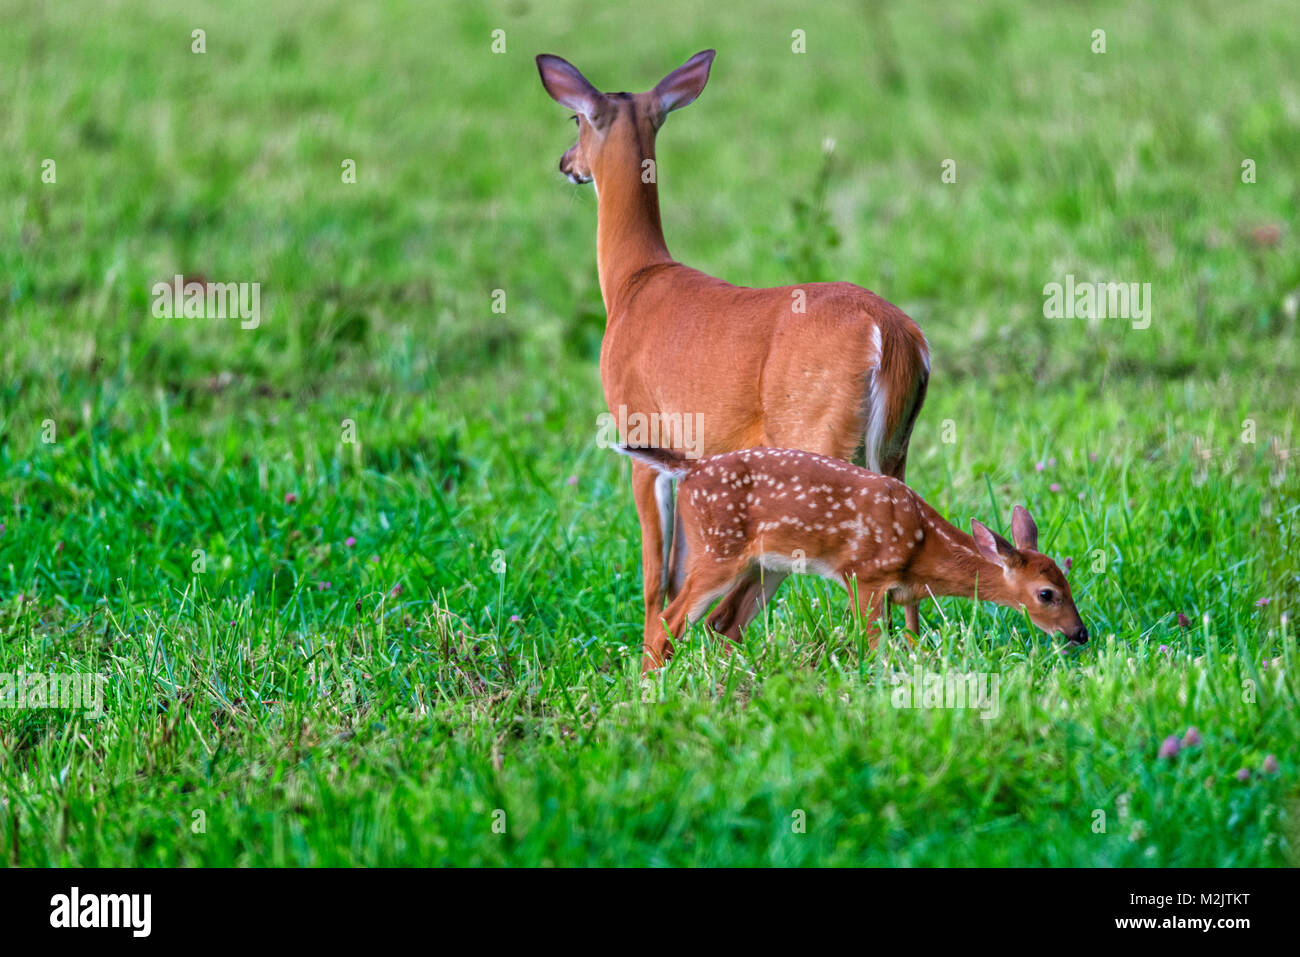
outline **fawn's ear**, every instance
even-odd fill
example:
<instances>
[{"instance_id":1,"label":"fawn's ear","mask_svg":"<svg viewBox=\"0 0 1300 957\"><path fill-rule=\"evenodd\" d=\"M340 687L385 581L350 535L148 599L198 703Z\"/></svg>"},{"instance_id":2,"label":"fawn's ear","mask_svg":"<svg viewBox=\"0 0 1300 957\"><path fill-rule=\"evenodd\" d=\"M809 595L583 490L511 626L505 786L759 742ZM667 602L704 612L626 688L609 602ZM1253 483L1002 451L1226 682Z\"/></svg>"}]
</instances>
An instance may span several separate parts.
<instances>
[{"instance_id":1,"label":"fawn's ear","mask_svg":"<svg viewBox=\"0 0 1300 957\"><path fill-rule=\"evenodd\" d=\"M1038 535L1038 530L1033 518L1023 506L1016 505L1013 511L1011 527L1013 541L1017 549L1037 551Z\"/></svg>"},{"instance_id":2,"label":"fawn's ear","mask_svg":"<svg viewBox=\"0 0 1300 957\"><path fill-rule=\"evenodd\" d=\"M1012 545L999 535L989 529L977 520L971 519L972 535L978 550L985 559L1006 569L1016 567L1024 561Z\"/></svg>"},{"instance_id":3,"label":"fawn's ear","mask_svg":"<svg viewBox=\"0 0 1300 957\"><path fill-rule=\"evenodd\" d=\"M604 96L593 87L577 68L562 58L547 54L541 54L535 57L543 85L550 96L560 104L590 120L594 117Z\"/></svg>"},{"instance_id":4,"label":"fawn's ear","mask_svg":"<svg viewBox=\"0 0 1300 957\"><path fill-rule=\"evenodd\" d=\"M686 106L695 100L703 90L707 82L715 51L711 49L696 54L680 67L670 73L656 85L654 92L659 100L660 106L664 115L676 109Z\"/></svg>"}]
</instances>

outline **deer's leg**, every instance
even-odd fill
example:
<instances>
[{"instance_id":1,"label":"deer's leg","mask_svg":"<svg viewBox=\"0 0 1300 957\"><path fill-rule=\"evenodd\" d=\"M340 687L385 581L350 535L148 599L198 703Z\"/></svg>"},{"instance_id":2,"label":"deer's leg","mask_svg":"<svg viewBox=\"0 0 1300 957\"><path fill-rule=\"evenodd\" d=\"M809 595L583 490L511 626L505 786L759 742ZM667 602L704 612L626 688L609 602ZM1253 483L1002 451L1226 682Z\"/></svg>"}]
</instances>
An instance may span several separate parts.
<instances>
[{"instance_id":1,"label":"deer's leg","mask_svg":"<svg viewBox=\"0 0 1300 957\"><path fill-rule=\"evenodd\" d=\"M773 594L788 573L763 571L761 583L758 570L742 575L719 604L708 621L713 629L737 642L741 641L741 632Z\"/></svg>"},{"instance_id":2,"label":"deer's leg","mask_svg":"<svg viewBox=\"0 0 1300 957\"><path fill-rule=\"evenodd\" d=\"M789 573L762 568L755 566L744 574L715 610L709 622L714 629L738 644L742 639L742 633L768 602Z\"/></svg>"},{"instance_id":3,"label":"deer's leg","mask_svg":"<svg viewBox=\"0 0 1300 957\"><path fill-rule=\"evenodd\" d=\"M648 632L643 648L643 660L642 673L661 667L674 653L672 637L680 637L686 624L687 602L691 597L689 587L684 587L674 600L670 603L654 626L653 632Z\"/></svg>"},{"instance_id":4,"label":"deer's leg","mask_svg":"<svg viewBox=\"0 0 1300 957\"><path fill-rule=\"evenodd\" d=\"M713 599L727 590L737 576L735 568L725 564L717 564L703 569L693 562L688 566L682 588L665 609L652 632L648 632L644 647L642 674L659 667L674 655L673 639L681 637L688 623L700 617Z\"/></svg>"},{"instance_id":5,"label":"deer's leg","mask_svg":"<svg viewBox=\"0 0 1300 957\"><path fill-rule=\"evenodd\" d=\"M672 489L671 505L673 517L671 540L665 542L666 563L664 577L667 600L671 601L682 589L688 560L682 510L676 507L676 490ZM661 524L665 513L662 486L656 490L659 496Z\"/></svg>"},{"instance_id":6,"label":"deer's leg","mask_svg":"<svg viewBox=\"0 0 1300 957\"><path fill-rule=\"evenodd\" d=\"M648 644L661 628L660 620L665 593L664 527L661 523L661 504L663 489L656 490L657 479L668 479L648 466L634 461L632 473L633 493L641 531L644 610L644 641Z\"/></svg>"},{"instance_id":7,"label":"deer's leg","mask_svg":"<svg viewBox=\"0 0 1300 957\"><path fill-rule=\"evenodd\" d=\"M907 446L905 442L900 453L882 465L885 473L905 483L907 455ZM904 605L905 628L916 637L920 638L919 599L915 602ZM910 425L908 431L910 439Z\"/></svg>"},{"instance_id":8,"label":"deer's leg","mask_svg":"<svg viewBox=\"0 0 1300 957\"><path fill-rule=\"evenodd\" d=\"M739 640L739 629L736 624L744 597L748 593L752 583L757 577L757 570L748 570L738 578L735 586L717 605L708 619L708 624L713 630L734 640Z\"/></svg>"}]
</instances>

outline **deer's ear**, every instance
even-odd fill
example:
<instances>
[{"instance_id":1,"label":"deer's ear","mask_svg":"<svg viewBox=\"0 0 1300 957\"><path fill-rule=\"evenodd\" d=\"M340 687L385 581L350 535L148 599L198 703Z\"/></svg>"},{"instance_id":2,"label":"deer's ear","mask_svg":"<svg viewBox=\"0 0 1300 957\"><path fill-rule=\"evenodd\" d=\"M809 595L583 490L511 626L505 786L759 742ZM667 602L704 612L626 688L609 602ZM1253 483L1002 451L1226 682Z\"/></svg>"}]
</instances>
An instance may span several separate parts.
<instances>
[{"instance_id":1,"label":"deer's ear","mask_svg":"<svg viewBox=\"0 0 1300 957\"><path fill-rule=\"evenodd\" d=\"M711 49L696 54L680 67L670 73L658 83L654 90L664 115L676 109L686 106L695 100L703 90L707 82L715 51Z\"/></svg>"},{"instance_id":2,"label":"deer's ear","mask_svg":"<svg viewBox=\"0 0 1300 957\"><path fill-rule=\"evenodd\" d=\"M973 539L980 554L989 561L1005 569L1015 567L1023 561L1012 545L999 535L976 520L972 519L971 523Z\"/></svg>"},{"instance_id":3,"label":"deer's ear","mask_svg":"<svg viewBox=\"0 0 1300 957\"><path fill-rule=\"evenodd\" d=\"M543 85L550 96L563 106L585 116L589 121L595 116L603 99L603 95L595 89L576 67L558 56L542 54L535 57Z\"/></svg>"},{"instance_id":4,"label":"deer's ear","mask_svg":"<svg viewBox=\"0 0 1300 957\"><path fill-rule=\"evenodd\" d=\"M1013 511L1011 527L1013 540L1017 549L1038 551L1038 530L1033 518L1023 506L1016 505Z\"/></svg>"}]
</instances>

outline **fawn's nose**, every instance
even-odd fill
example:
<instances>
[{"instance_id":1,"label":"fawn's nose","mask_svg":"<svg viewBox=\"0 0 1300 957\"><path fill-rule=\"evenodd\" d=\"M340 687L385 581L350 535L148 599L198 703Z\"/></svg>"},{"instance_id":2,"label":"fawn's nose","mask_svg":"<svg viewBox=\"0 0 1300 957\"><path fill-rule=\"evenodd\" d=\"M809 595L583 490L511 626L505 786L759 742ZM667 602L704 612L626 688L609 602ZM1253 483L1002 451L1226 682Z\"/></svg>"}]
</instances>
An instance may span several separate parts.
<instances>
[{"instance_id":1,"label":"fawn's nose","mask_svg":"<svg viewBox=\"0 0 1300 957\"><path fill-rule=\"evenodd\" d=\"M1082 624L1071 637L1070 640L1075 643L1081 644L1087 642L1089 634L1086 628Z\"/></svg>"}]
</instances>

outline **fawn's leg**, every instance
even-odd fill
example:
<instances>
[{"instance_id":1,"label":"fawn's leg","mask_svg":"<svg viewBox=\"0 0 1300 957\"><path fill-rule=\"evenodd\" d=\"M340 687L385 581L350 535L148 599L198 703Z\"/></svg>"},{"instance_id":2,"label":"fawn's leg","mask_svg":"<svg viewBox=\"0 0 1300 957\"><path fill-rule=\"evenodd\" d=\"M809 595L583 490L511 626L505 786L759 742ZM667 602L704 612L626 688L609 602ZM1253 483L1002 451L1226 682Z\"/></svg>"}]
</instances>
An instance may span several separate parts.
<instances>
[{"instance_id":1,"label":"fawn's leg","mask_svg":"<svg viewBox=\"0 0 1300 957\"><path fill-rule=\"evenodd\" d=\"M710 562L706 565L690 559L681 590L664 611L644 646L643 673L659 667L674 655L673 639L680 638L690 620L700 617L714 598L730 589L734 592L737 576L736 567L727 564Z\"/></svg>"},{"instance_id":2,"label":"fawn's leg","mask_svg":"<svg viewBox=\"0 0 1300 957\"><path fill-rule=\"evenodd\" d=\"M881 465L885 473L905 483L907 455L907 447L905 442L902 452L893 459ZM919 606L919 601L904 606L905 627L916 637L920 637ZM910 428L909 426L908 438L910 438Z\"/></svg>"},{"instance_id":3,"label":"fawn's leg","mask_svg":"<svg viewBox=\"0 0 1300 957\"><path fill-rule=\"evenodd\" d=\"M661 667L673 654L673 636L680 637L685 627L688 608L687 602L692 598L689 582L670 603L657 623L651 636L646 638L643 648L643 660L642 673Z\"/></svg>"},{"instance_id":4,"label":"fawn's leg","mask_svg":"<svg viewBox=\"0 0 1300 957\"><path fill-rule=\"evenodd\" d=\"M754 620L776 593L776 589L789 577L789 572L776 572L769 570L763 570L762 575L755 574L753 582L741 597L736 610L736 619L727 635L737 642L741 641L741 633Z\"/></svg>"},{"instance_id":5,"label":"fawn's leg","mask_svg":"<svg viewBox=\"0 0 1300 957\"><path fill-rule=\"evenodd\" d=\"M738 644L742 639L744 630L770 600L789 573L754 566L744 574L737 584L718 606L710 620L710 626Z\"/></svg>"},{"instance_id":6,"label":"fawn's leg","mask_svg":"<svg viewBox=\"0 0 1300 957\"><path fill-rule=\"evenodd\" d=\"M763 570L761 581L757 570L739 578L709 618L709 624L715 630L737 642L741 640L741 631L756 615L763 605L769 600L786 577L787 573Z\"/></svg>"}]
</instances>

